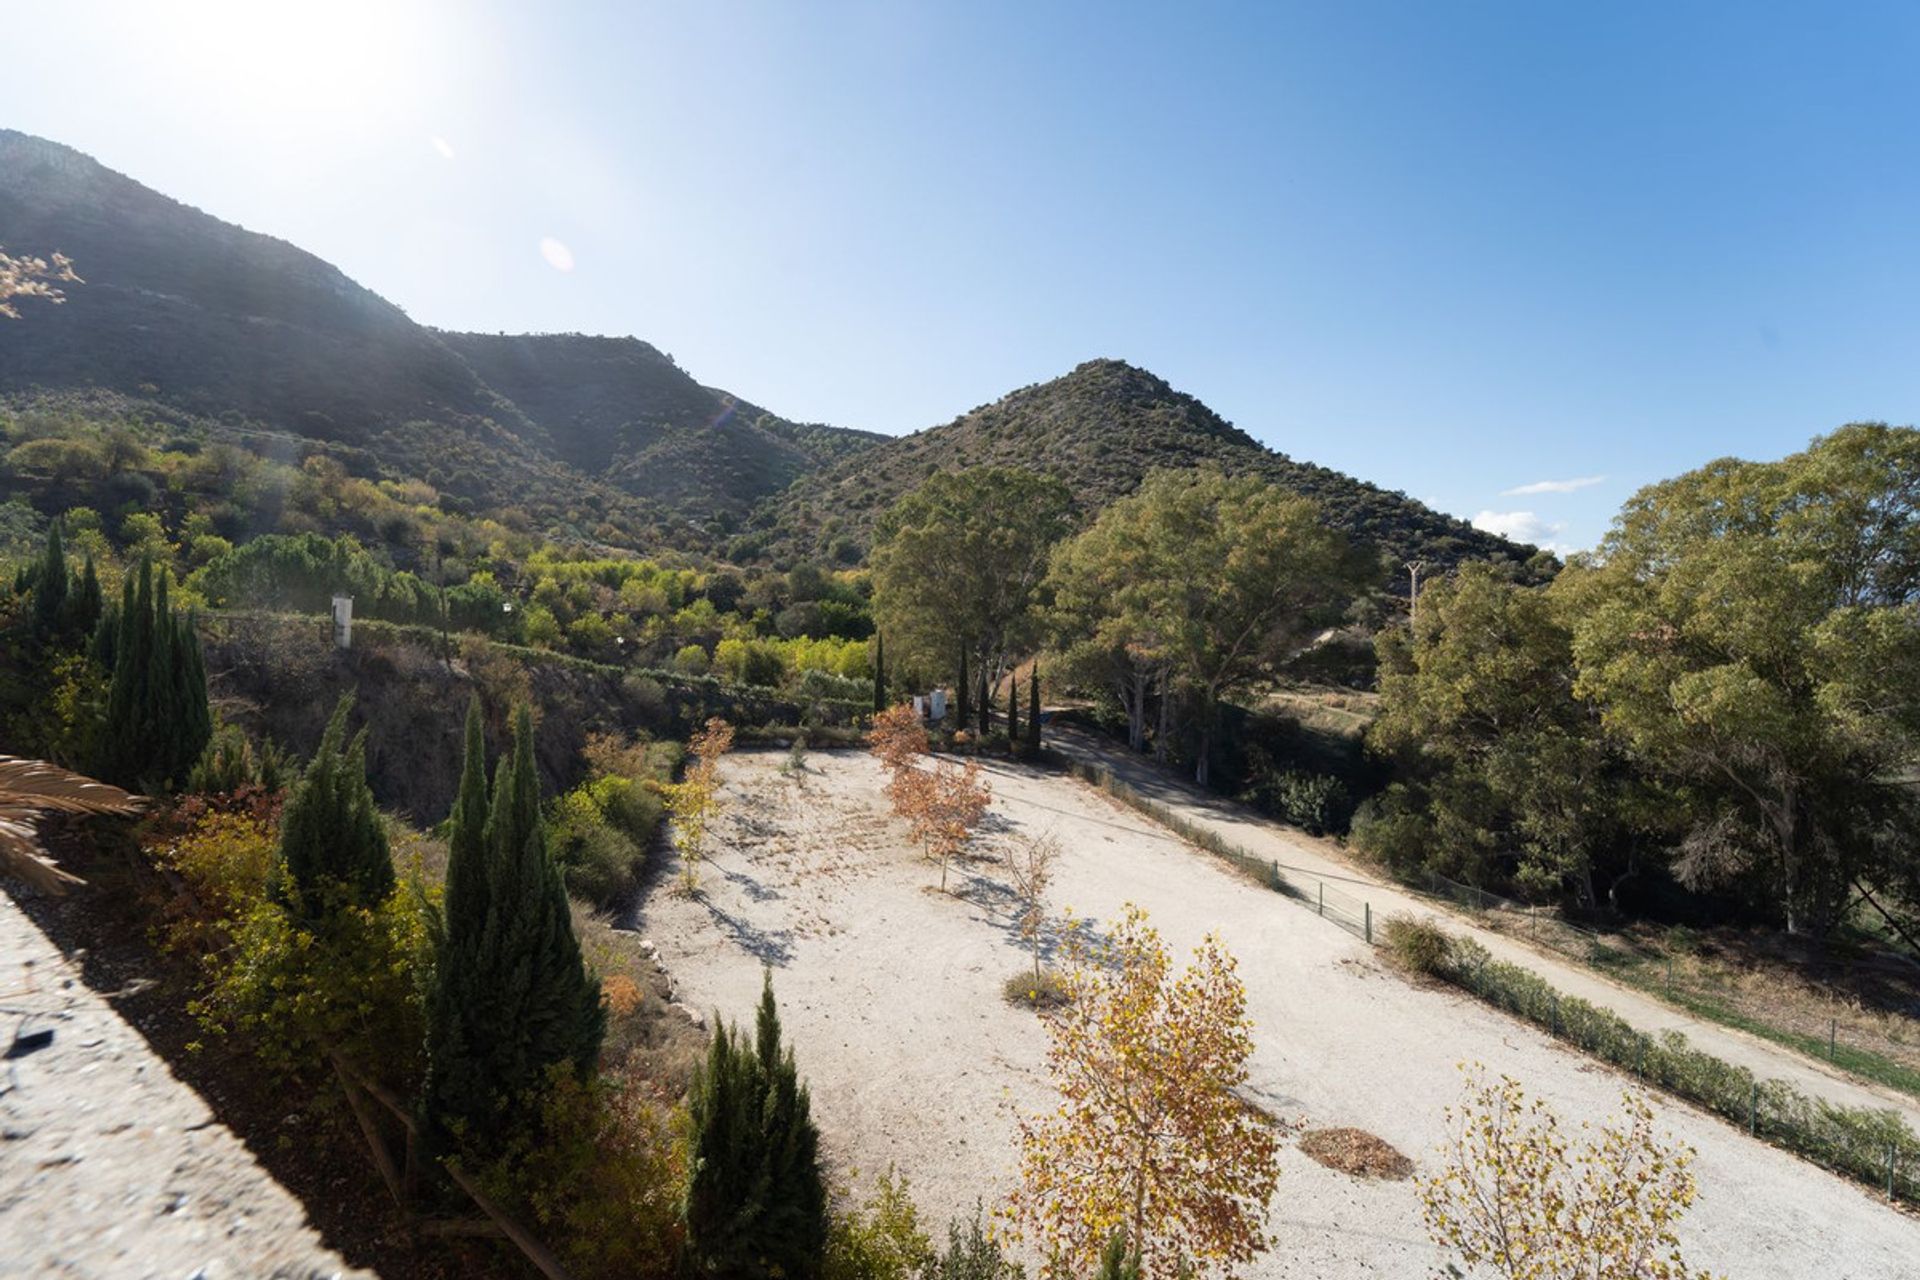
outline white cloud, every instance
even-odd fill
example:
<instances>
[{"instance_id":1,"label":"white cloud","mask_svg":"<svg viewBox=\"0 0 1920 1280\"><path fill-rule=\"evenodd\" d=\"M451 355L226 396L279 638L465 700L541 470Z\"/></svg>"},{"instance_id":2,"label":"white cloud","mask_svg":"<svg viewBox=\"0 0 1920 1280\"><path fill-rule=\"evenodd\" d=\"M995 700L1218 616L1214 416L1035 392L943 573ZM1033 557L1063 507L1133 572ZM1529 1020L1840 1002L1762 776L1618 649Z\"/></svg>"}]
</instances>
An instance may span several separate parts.
<instances>
[{"instance_id":1,"label":"white cloud","mask_svg":"<svg viewBox=\"0 0 1920 1280\"><path fill-rule=\"evenodd\" d=\"M1569 493L1603 483L1608 477L1604 475L1595 475L1564 480L1545 480L1533 482L1503 491L1503 496L1521 496L1554 493Z\"/></svg>"},{"instance_id":2,"label":"white cloud","mask_svg":"<svg viewBox=\"0 0 1920 1280\"><path fill-rule=\"evenodd\" d=\"M446 160L451 161L455 158L455 152L450 143L443 137L435 135L428 139L434 150Z\"/></svg>"},{"instance_id":3,"label":"white cloud","mask_svg":"<svg viewBox=\"0 0 1920 1280\"><path fill-rule=\"evenodd\" d=\"M564 273L573 271L575 264L572 252L563 242L551 237L543 237L539 245L540 253L547 263L555 269Z\"/></svg>"},{"instance_id":4,"label":"white cloud","mask_svg":"<svg viewBox=\"0 0 1920 1280\"><path fill-rule=\"evenodd\" d=\"M1471 524L1476 528L1514 541L1552 549L1556 547L1555 539L1564 529L1565 525L1544 520L1531 511L1497 512L1485 509L1473 517Z\"/></svg>"}]
</instances>

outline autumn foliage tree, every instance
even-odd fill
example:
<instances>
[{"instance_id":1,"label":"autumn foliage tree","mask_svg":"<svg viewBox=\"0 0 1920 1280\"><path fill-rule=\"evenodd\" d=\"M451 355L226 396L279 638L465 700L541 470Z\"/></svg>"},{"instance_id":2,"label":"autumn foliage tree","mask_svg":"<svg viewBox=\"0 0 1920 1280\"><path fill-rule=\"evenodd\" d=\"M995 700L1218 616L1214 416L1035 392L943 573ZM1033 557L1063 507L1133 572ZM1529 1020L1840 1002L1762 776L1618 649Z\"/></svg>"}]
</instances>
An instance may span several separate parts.
<instances>
[{"instance_id":1,"label":"autumn foliage tree","mask_svg":"<svg viewBox=\"0 0 1920 1280\"><path fill-rule=\"evenodd\" d=\"M1041 977L1041 944L1044 933L1046 894L1054 875L1053 867L1061 851L1059 837L1049 832L1042 835L1016 839L1007 856L1007 867L1020 907L1018 923L1021 934L1031 946L1035 980Z\"/></svg>"},{"instance_id":2,"label":"autumn foliage tree","mask_svg":"<svg viewBox=\"0 0 1920 1280\"><path fill-rule=\"evenodd\" d=\"M682 889L690 895L698 889L698 865L703 853L706 833L719 808L718 760L733 748L734 730L724 719L712 718L689 739L690 761L680 782L663 784L660 788L673 823L672 838L683 864Z\"/></svg>"},{"instance_id":3,"label":"autumn foliage tree","mask_svg":"<svg viewBox=\"0 0 1920 1280\"><path fill-rule=\"evenodd\" d=\"M870 748L890 774L886 789L894 813L905 820L930 856L938 859L941 869L941 889L945 891L949 859L965 848L982 821L991 801L991 790L977 761L957 762L930 759L925 731L910 705L903 704L875 716L868 737Z\"/></svg>"},{"instance_id":4,"label":"autumn foliage tree","mask_svg":"<svg viewBox=\"0 0 1920 1280\"><path fill-rule=\"evenodd\" d=\"M1168 951L1140 908L1129 904L1105 945L1094 953L1075 946L1064 980L1072 1002L1050 1025L1049 1071L1061 1095L1054 1112L1021 1120L1021 1183L1002 1212L1019 1234L1035 1239L1051 1263L1082 1275L1097 1269L1115 1232L1124 1232L1145 1278L1172 1277L1183 1269L1229 1277L1271 1244L1262 1221L1278 1180L1276 1129L1237 1097L1253 1042L1235 961L1212 935L1204 941L1185 970L1176 974Z\"/></svg>"},{"instance_id":5,"label":"autumn foliage tree","mask_svg":"<svg viewBox=\"0 0 1920 1280\"><path fill-rule=\"evenodd\" d=\"M1419 1184L1424 1219L1433 1240L1468 1264L1509 1280L1708 1280L1708 1272L1691 1270L1682 1258L1674 1226L1696 1196L1692 1149L1665 1141L1654 1132L1652 1111L1643 1097L1630 1093L1624 1096L1624 1123L1592 1131L1583 1123L1577 1140L1571 1140L1544 1101L1528 1098L1516 1080L1503 1076L1494 1082L1478 1066L1466 1068L1466 1099L1447 1113L1450 1134L1439 1172Z\"/></svg>"}]
</instances>

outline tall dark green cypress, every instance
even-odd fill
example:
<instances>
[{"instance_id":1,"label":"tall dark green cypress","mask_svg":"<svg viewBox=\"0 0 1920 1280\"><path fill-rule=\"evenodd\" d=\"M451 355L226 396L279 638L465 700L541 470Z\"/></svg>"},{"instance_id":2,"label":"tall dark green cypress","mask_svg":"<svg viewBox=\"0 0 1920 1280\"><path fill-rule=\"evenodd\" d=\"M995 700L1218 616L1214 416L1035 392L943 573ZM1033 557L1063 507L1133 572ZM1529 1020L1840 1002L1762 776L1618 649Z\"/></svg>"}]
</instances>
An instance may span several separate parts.
<instances>
[{"instance_id":1,"label":"tall dark green cypress","mask_svg":"<svg viewBox=\"0 0 1920 1280\"><path fill-rule=\"evenodd\" d=\"M887 709L887 683L883 634L876 632L875 638L873 696L873 709L876 713Z\"/></svg>"},{"instance_id":2,"label":"tall dark green cypress","mask_svg":"<svg viewBox=\"0 0 1920 1280\"><path fill-rule=\"evenodd\" d=\"M1037 659L1030 670L1028 718L1027 725L1027 745L1030 753L1037 756L1041 749L1040 679Z\"/></svg>"},{"instance_id":3,"label":"tall dark green cypress","mask_svg":"<svg viewBox=\"0 0 1920 1280\"><path fill-rule=\"evenodd\" d=\"M69 592L62 624L63 639L74 644L84 643L93 633L101 618L103 610L102 589L91 552L85 557L83 570L76 587Z\"/></svg>"},{"instance_id":4,"label":"tall dark green cypress","mask_svg":"<svg viewBox=\"0 0 1920 1280\"><path fill-rule=\"evenodd\" d=\"M169 602L166 574L154 574L151 562L143 559L138 572L126 583L110 644L96 632L95 654L110 661L112 676L102 737L102 757L96 770L104 779L129 788L166 789L184 780L213 736L203 658L190 617L175 615Z\"/></svg>"},{"instance_id":5,"label":"tall dark green cypress","mask_svg":"<svg viewBox=\"0 0 1920 1280\"><path fill-rule=\"evenodd\" d=\"M507 1132L509 1107L542 1083L550 1067L564 1063L585 1074L597 1058L606 1022L598 982L584 966L559 870L546 848L530 712L522 706L515 717L513 752L497 767L488 815L478 842L473 836L478 808L480 740L477 712L470 712L467 740L468 759L455 812L448 898L434 993L430 994L427 1117L440 1142L461 1131L470 1147L486 1151Z\"/></svg>"},{"instance_id":6,"label":"tall dark green cypress","mask_svg":"<svg viewBox=\"0 0 1920 1280\"><path fill-rule=\"evenodd\" d=\"M477 695L470 702L466 724L462 772L448 831L448 863L441 915L435 937L438 962L426 1009L426 1083L423 1092L427 1120L441 1125L436 1136L444 1136L445 1124L483 1113L493 1090L481 1073L485 1064L470 1047L483 1040L491 1017L478 961L486 931L489 900L489 848L486 836L489 803L485 747L480 704Z\"/></svg>"},{"instance_id":7,"label":"tall dark green cypress","mask_svg":"<svg viewBox=\"0 0 1920 1280\"><path fill-rule=\"evenodd\" d=\"M968 676L968 654L964 643L960 651L959 669L956 687L957 705L955 724L960 729L966 728L970 715L970 688Z\"/></svg>"},{"instance_id":8,"label":"tall dark green cypress","mask_svg":"<svg viewBox=\"0 0 1920 1280\"><path fill-rule=\"evenodd\" d=\"M68 595L72 585L64 554L59 521L55 520L49 525L46 544L40 561L31 573L32 593L31 625L33 641L36 646L55 643L60 639L64 623L68 620Z\"/></svg>"},{"instance_id":9,"label":"tall dark green cypress","mask_svg":"<svg viewBox=\"0 0 1920 1280\"><path fill-rule=\"evenodd\" d=\"M988 681L988 674L984 664L978 672L978 733L983 740L991 732L992 722L992 689Z\"/></svg>"},{"instance_id":10,"label":"tall dark green cypress","mask_svg":"<svg viewBox=\"0 0 1920 1280\"><path fill-rule=\"evenodd\" d=\"M275 889L277 896L303 918L314 922L351 905L374 906L390 895L396 882L386 833L365 778L365 731L346 742L346 722L353 698L342 697L317 749L285 807Z\"/></svg>"},{"instance_id":11,"label":"tall dark green cypress","mask_svg":"<svg viewBox=\"0 0 1920 1280\"><path fill-rule=\"evenodd\" d=\"M689 1267L695 1275L756 1280L776 1276L806 1279L819 1275L827 1235L826 1193L818 1156L818 1130L811 1119L809 1093L799 1079L792 1049L783 1046L769 970L765 976L752 1047L735 1027L717 1026L707 1061L689 1094L690 1143L685 1211Z\"/></svg>"}]
</instances>

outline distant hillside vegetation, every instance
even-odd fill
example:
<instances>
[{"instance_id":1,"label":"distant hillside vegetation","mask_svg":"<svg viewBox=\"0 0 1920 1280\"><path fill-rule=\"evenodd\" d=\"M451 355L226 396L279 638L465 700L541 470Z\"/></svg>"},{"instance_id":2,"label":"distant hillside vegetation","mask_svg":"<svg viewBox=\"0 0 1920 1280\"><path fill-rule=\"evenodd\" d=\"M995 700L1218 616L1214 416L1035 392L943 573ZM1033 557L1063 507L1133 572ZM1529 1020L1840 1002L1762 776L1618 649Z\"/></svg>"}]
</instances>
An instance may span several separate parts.
<instances>
[{"instance_id":1,"label":"distant hillside vegetation","mask_svg":"<svg viewBox=\"0 0 1920 1280\"><path fill-rule=\"evenodd\" d=\"M1176 391L1156 375L1120 361L1105 359L1086 362L1059 379L1019 390L946 424L880 444L801 480L765 506L755 521L756 536L786 555L838 552L844 559L866 548L876 520L896 499L936 471L990 465L1009 465L1047 472L1066 480L1087 514L1128 493L1152 470L1212 465L1232 473L1253 472L1320 502L1333 523L1401 560L1418 558L1445 567L1466 559L1528 559L1536 549L1511 543L1399 494L1268 449L1191 396Z\"/></svg>"},{"instance_id":2,"label":"distant hillside vegetation","mask_svg":"<svg viewBox=\"0 0 1920 1280\"><path fill-rule=\"evenodd\" d=\"M721 390L702 386L654 346L636 339L572 335L497 335L445 333L439 335L486 383L513 402L536 428L529 442L547 445L568 465L691 519L719 519L723 526L804 474L883 438L873 434L824 426L797 425Z\"/></svg>"}]
</instances>

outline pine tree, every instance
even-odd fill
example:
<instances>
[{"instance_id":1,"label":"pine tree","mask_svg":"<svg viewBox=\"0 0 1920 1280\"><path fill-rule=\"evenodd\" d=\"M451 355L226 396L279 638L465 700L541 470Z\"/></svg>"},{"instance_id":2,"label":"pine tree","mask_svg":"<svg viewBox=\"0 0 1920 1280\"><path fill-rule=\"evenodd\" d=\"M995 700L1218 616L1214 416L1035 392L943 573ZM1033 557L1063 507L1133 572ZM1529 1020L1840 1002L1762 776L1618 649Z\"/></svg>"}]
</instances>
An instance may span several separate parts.
<instances>
[{"instance_id":1,"label":"pine tree","mask_svg":"<svg viewBox=\"0 0 1920 1280\"><path fill-rule=\"evenodd\" d=\"M583 1074L593 1066L606 1025L598 981L585 969L560 874L546 847L530 712L522 706L515 717L513 752L497 768L484 823L480 822L484 792L484 751L476 705L469 711L466 761L453 817L447 897L433 992L429 996L427 1113L437 1141L462 1132L470 1148L486 1151L506 1135L509 1106L542 1083L551 1067L565 1063Z\"/></svg>"},{"instance_id":2,"label":"pine tree","mask_svg":"<svg viewBox=\"0 0 1920 1280\"><path fill-rule=\"evenodd\" d=\"M386 833L365 778L365 731L346 743L346 723L353 697L343 696L328 724L319 747L287 803L283 820L275 891L280 900L307 920L319 920L351 905L368 907L385 900L396 885Z\"/></svg>"},{"instance_id":3,"label":"pine tree","mask_svg":"<svg viewBox=\"0 0 1920 1280\"><path fill-rule=\"evenodd\" d=\"M684 1211L689 1262L694 1275L756 1280L777 1276L806 1280L819 1274L827 1233L826 1190L818 1159L818 1131L811 1119L809 1093L799 1080L792 1050L783 1047L769 970L765 977L752 1047L735 1027L718 1026L705 1065L693 1084L688 1105L691 1135Z\"/></svg>"},{"instance_id":4,"label":"pine tree","mask_svg":"<svg viewBox=\"0 0 1920 1280\"><path fill-rule=\"evenodd\" d=\"M169 602L166 573L154 574L151 562L143 559L139 571L124 584L122 604L112 624L111 639L96 631L95 654L111 666L112 676L102 737L102 758L95 772L120 786L165 789L185 779L213 736L202 653L190 617L175 615Z\"/></svg>"},{"instance_id":5,"label":"pine tree","mask_svg":"<svg viewBox=\"0 0 1920 1280\"><path fill-rule=\"evenodd\" d=\"M1029 688L1029 701L1027 731L1027 741L1029 752L1037 756L1041 749L1042 742L1041 736L1040 685L1037 660L1030 669Z\"/></svg>"}]
</instances>

